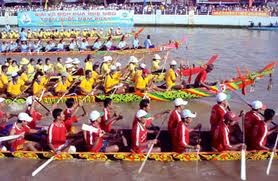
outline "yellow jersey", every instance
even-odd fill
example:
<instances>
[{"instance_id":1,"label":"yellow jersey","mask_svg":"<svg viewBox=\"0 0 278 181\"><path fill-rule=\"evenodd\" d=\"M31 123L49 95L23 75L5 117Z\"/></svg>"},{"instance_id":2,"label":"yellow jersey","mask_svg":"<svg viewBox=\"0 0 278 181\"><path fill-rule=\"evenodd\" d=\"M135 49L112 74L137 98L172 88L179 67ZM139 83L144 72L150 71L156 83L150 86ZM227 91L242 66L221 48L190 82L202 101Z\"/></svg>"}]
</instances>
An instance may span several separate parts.
<instances>
[{"instance_id":1,"label":"yellow jersey","mask_svg":"<svg viewBox=\"0 0 278 181\"><path fill-rule=\"evenodd\" d=\"M11 65L8 67L7 74L13 74L11 73L16 72L16 74L19 70L19 67L17 66L13 66Z\"/></svg>"},{"instance_id":2,"label":"yellow jersey","mask_svg":"<svg viewBox=\"0 0 278 181\"><path fill-rule=\"evenodd\" d=\"M3 89L5 86L6 85L8 84L8 76L4 74L1 74L0 77L0 89Z\"/></svg>"},{"instance_id":3,"label":"yellow jersey","mask_svg":"<svg viewBox=\"0 0 278 181\"><path fill-rule=\"evenodd\" d=\"M153 60L152 63L151 71L154 71L159 70L160 66L159 67L160 60Z\"/></svg>"},{"instance_id":4,"label":"yellow jersey","mask_svg":"<svg viewBox=\"0 0 278 181\"><path fill-rule=\"evenodd\" d=\"M68 88L70 85L70 83L66 80L64 83L60 80L57 84L55 88L55 93L62 93L66 92Z\"/></svg>"},{"instance_id":5,"label":"yellow jersey","mask_svg":"<svg viewBox=\"0 0 278 181\"><path fill-rule=\"evenodd\" d=\"M167 87L167 89L171 89L174 85L175 87L176 75L174 70L170 68L166 73L165 75L165 79Z\"/></svg>"},{"instance_id":6,"label":"yellow jersey","mask_svg":"<svg viewBox=\"0 0 278 181\"><path fill-rule=\"evenodd\" d=\"M66 72L66 68L60 63L57 63L55 67L54 67L56 72L62 74L60 73Z\"/></svg>"},{"instance_id":7,"label":"yellow jersey","mask_svg":"<svg viewBox=\"0 0 278 181\"><path fill-rule=\"evenodd\" d=\"M110 67L109 69L110 64L105 62L105 63L102 64L101 70L101 74L104 75L109 73L110 71Z\"/></svg>"},{"instance_id":8,"label":"yellow jersey","mask_svg":"<svg viewBox=\"0 0 278 181\"><path fill-rule=\"evenodd\" d=\"M28 81L29 79L26 73L25 72L21 74L19 78L20 79L24 82L24 83Z\"/></svg>"},{"instance_id":9,"label":"yellow jersey","mask_svg":"<svg viewBox=\"0 0 278 181\"><path fill-rule=\"evenodd\" d=\"M36 80L33 85L33 90L32 88L33 92L33 95L38 96L38 97L41 96L42 92L44 88L44 85L42 80L39 84Z\"/></svg>"},{"instance_id":10,"label":"yellow jersey","mask_svg":"<svg viewBox=\"0 0 278 181\"><path fill-rule=\"evenodd\" d=\"M21 94L22 92L21 88L24 84L24 82L22 80L18 79L17 82L13 83L15 82L11 81L8 83L7 90L7 92L14 97L15 97Z\"/></svg>"},{"instance_id":11,"label":"yellow jersey","mask_svg":"<svg viewBox=\"0 0 278 181\"><path fill-rule=\"evenodd\" d=\"M107 93L113 89L113 87L120 83L120 80L118 74L115 73L111 76L110 74L106 76L104 83L105 92Z\"/></svg>"},{"instance_id":12,"label":"yellow jersey","mask_svg":"<svg viewBox=\"0 0 278 181\"><path fill-rule=\"evenodd\" d=\"M93 79L91 77L88 81L85 77L81 82L80 84L80 88L81 88L83 92L88 93L92 92L93 83L95 83L91 80Z\"/></svg>"},{"instance_id":13,"label":"yellow jersey","mask_svg":"<svg viewBox=\"0 0 278 181\"><path fill-rule=\"evenodd\" d=\"M152 78L152 75L148 75L147 77L143 78L143 76L139 76L136 78L135 85L135 89L144 90L146 89L149 83Z\"/></svg>"},{"instance_id":14,"label":"yellow jersey","mask_svg":"<svg viewBox=\"0 0 278 181\"><path fill-rule=\"evenodd\" d=\"M94 71L93 70L93 63L91 62L86 62L85 65L85 71L88 70Z\"/></svg>"},{"instance_id":15,"label":"yellow jersey","mask_svg":"<svg viewBox=\"0 0 278 181\"><path fill-rule=\"evenodd\" d=\"M33 65L32 64L28 64L27 67L27 72L29 76L33 75L35 71L35 69Z\"/></svg>"}]
</instances>

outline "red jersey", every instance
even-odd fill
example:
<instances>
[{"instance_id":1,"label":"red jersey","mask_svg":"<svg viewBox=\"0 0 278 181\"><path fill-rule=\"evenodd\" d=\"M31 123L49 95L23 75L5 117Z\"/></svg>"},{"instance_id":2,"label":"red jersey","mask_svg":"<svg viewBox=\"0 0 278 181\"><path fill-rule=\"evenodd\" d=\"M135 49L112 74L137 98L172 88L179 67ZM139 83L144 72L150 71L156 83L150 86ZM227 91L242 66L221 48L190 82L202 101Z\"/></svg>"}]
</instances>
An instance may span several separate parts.
<instances>
[{"instance_id":1,"label":"red jersey","mask_svg":"<svg viewBox=\"0 0 278 181\"><path fill-rule=\"evenodd\" d=\"M178 110L173 110L170 115L168 123L168 131L171 139L172 145L175 145L176 137L175 139L176 129L178 124L181 120L181 116Z\"/></svg>"},{"instance_id":2,"label":"red jersey","mask_svg":"<svg viewBox=\"0 0 278 181\"><path fill-rule=\"evenodd\" d=\"M4 129L6 125L6 123L4 120L3 122L4 114L1 110L0 112L0 131Z\"/></svg>"},{"instance_id":3,"label":"red jersey","mask_svg":"<svg viewBox=\"0 0 278 181\"><path fill-rule=\"evenodd\" d=\"M215 128L216 128L219 123L224 121L224 115L225 115L227 111L226 110L223 106L219 104L216 104L212 107L210 119L211 129L212 135Z\"/></svg>"},{"instance_id":4,"label":"red jersey","mask_svg":"<svg viewBox=\"0 0 278 181\"><path fill-rule=\"evenodd\" d=\"M262 150L266 149L262 146L265 146L267 141L267 136L268 130L267 125L264 121L260 121L254 126L252 136L253 134L252 140L251 149Z\"/></svg>"},{"instance_id":5,"label":"red jersey","mask_svg":"<svg viewBox=\"0 0 278 181\"><path fill-rule=\"evenodd\" d=\"M99 152L102 147L103 143L103 139L104 138L100 137L101 130L102 131L100 127L99 128L97 133L88 131L85 132L84 137L86 143L88 148L88 151L93 152Z\"/></svg>"},{"instance_id":6,"label":"red jersey","mask_svg":"<svg viewBox=\"0 0 278 181\"><path fill-rule=\"evenodd\" d=\"M232 147L230 144L229 137L229 130L227 126L226 126L224 122L220 122L213 133L212 140L212 147L213 147L219 151L225 151Z\"/></svg>"},{"instance_id":7,"label":"red jersey","mask_svg":"<svg viewBox=\"0 0 278 181\"><path fill-rule=\"evenodd\" d=\"M110 115L110 111L106 108L103 109L104 115L101 117L100 128L106 132L110 132L112 128L112 124L111 123L113 122L109 122L110 118L111 118Z\"/></svg>"},{"instance_id":8,"label":"red jersey","mask_svg":"<svg viewBox=\"0 0 278 181\"><path fill-rule=\"evenodd\" d=\"M38 120L39 122L42 118L42 114L39 112L35 110L34 110L30 112L30 116L33 118L31 122L29 124L28 122L28 126L32 129L35 129L36 128L36 124Z\"/></svg>"},{"instance_id":9,"label":"red jersey","mask_svg":"<svg viewBox=\"0 0 278 181\"><path fill-rule=\"evenodd\" d=\"M12 151L15 151L23 149L23 147L22 147L25 142L25 139L21 137L15 140L11 143L11 147ZM23 126L20 128L18 127L16 123L15 122L12 128L12 130L16 130L15 131L14 135L18 135L24 133L28 133L30 131L30 127L26 125L27 126Z\"/></svg>"},{"instance_id":10,"label":"red jersey","mask_svg":"<svg viewBox=\"0 0 278 181\"><path fill-rule=\"evenodd\" d=\"M71 108L66 108L63 113L64 113L65 117L65 119L67 119L71 118L73 111L73 109Z\"/></svg>"},{"instance_id":11,"label":"red jersey","mask_svg":"<svg viewBox=\"0 0 278 181\"><path fill-rule=\"evenodd\" d=\"M72 116L74 117L70 117L65 120L64 121L64 122L67 132L71 132L72 125L73 123L78 121L76 116Z\"/></svg>"},{"instance_id":12,"label":"red jersey","mask_svg":"<svg viewBox=\"0 0 278 181\"><path fill-rule=\"evenodd\" d=\"M174 146L174 151L180 153L184 152L186 148L186 145L189 145L190 137L190 129L183 123L185 122L180 121L177 126L176 131L176 144Z\"/></svg>"},{"instance_id":13,"label":"red jersey","mask_svg":"<svg viewBox=\"0 0 278 181\"><path fill-rule=\"evenodd\" d=\"M146 150L147 146L139 146L142 144L147 142L147 133L146 124L143 124L138 121L137 121L133 124L132 131L132 149L135 153L141 153L145 148Z\"/></svg>"},{"instance_id":14,"label":"red jersey","mask_svg":"<svg viewBox=\"0 0 278 181\"><path fill-rule=\"evenodd\" d=\"M54 122L49 126L48 133L48 141L49 145L51 143L56 150L59 146L60 146L66 143L66 134L67 132L66 127L64 123L61 123L61 125L59 125Z\"/></svg>"},{"instance_id":15,"label":"red jersey","mask_svg":"<svg viewBox=\"0 0 278 181\"><path fill-rule=\"evenodd\" d=\"M206 70L204 70L200 72L195 79L194 85L198 87L199 87L201 82L205 82L207 78L207 74Z\"/></svg>"},{"instance_id":16,"label":"red jersey","mask_svg":"<svg viewBox=\"0 0 278 181\"><path fill-rule=\"evenodd\" d=\"M244 121L245 137L246 140L245 140L247 147L251 148L252 147L251 143L252 145L252 139L255 139L253 138L252 138L254 130L254 126L258 124L259 122L263 120L263 119L258 112L252 110L248 112L245 115Z\"/></svg>"}]
</instances>

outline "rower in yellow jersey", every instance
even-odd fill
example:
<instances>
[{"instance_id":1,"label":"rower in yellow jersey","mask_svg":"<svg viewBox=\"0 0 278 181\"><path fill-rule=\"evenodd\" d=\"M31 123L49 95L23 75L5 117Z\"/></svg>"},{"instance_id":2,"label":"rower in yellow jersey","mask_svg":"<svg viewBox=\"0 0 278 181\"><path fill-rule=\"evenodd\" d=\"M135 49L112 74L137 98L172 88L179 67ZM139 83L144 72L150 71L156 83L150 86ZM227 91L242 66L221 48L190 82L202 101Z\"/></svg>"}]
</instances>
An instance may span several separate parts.
<instances>
[{"instance_id":1,"label":"rower in yellow jersey","mask_svg":"<svg viewBox=\"0 0 278 181\"><path fill-rule=\"evenodd\" d=\"M66 69L62 63L62 59L63 58L59 57L58 56L56 66L54 66L54 71L59 74L63 74L61 73L66 72Z\"/></svg>"},{"instance_id":2,"label":"rower in yellow jersey","mask_svg":"<svg viewBox=\"0 0 278 181\"><path fill-rule=\"evenodd\" d=\"M10 64L8 68L7 74L10 75L13 73L17 73L19 70L19 65L18 65L16 60L12 60L11 66Z\"/></svg>"},{"instance_id":3,"label":"rower in yellow jersey","mask_svg":"<svg viewBox=\"0 0 278 181\"><path fill-rule=\"evenodd\" d=\"M20 96L23 92L22 93L22 88L24 84L24 82L18 78L18 73L14 73L16 72L12 73L12 80L8 83L7 90L8 97L15 97Z\"/></svg>"},{"instance_id":4,"label":"rower in yellow jersey","mask_svg":"<svg viewBox=\"0 0 278 181\"><path fill-rule=\"evenodd\" d=\"M27 66L27 73L29 78L32 78L35 73L35 66L34 68L35 60L32 58L31 58L28 65Z\"/></svg>"},{"instance_id":5,"label":"rower in yellow jersey","mask_svg":"<svg viewBox=\"0 0 278 181\"><path fill-rule=\"evenodd\" d=\"M92 93L94 82L92 78L92 71L88 70L87 70L85 72L85 78L81 80L81 82L79 86L81 90L81 94L86 95L90 94L91 93Z\"/></svg>"},{"instance_id":6,"label":"rower in yellow jersey","mask_svg":"<svg viewBox=\"0 0 278 181\"><path fill-rule=\"evenodd\" d=\"M135 86L134 86L136 93L137 91L140 92L145 92L147 89L150 82L153 77L150 75L148 70L146 69L143 70L141 75L136 77L135 84Z\"/></svg>"},{"instance_id":7,"label":"rower in yellow jersey","mask_svg":"<svg viewBox=\"0 0 278 181\"><path fill-rule=\"evenodd\" d=\"M85 58L84 63L85 61L85 66L84 70L87 71L85 70L89 70L93 71L93 57L90 55L89 55Z\"/></svg>"},{"instance_id":8,"label":"rower in yellow jersey","mask_svg":"<svg viewBox=\"0 0 278 181\"><path fill-rule=\"evenodd\" d=\"M71 64L65 64L66 71L68 74L67 80L71 83L73 82L73 78L72 73L72 71L73 73L72 68L75 66Z\"/></svg>"},{"instance_id":9,"label":"rower in yellow jersey","mask_svg":"<svg viewBox=\"0 0 278 181\"><path fill-rule=\"evenodd\" d=\"M176 81L177 77L175 70L177 65L177 62L174 60L172 60L170 64L170 68L169 69L166 73L165 76L166 86L166 90L168 91L174 88L175 89L181 89L185 87L182 85L176 85Z\"/></svg>"},{"instance_id":10,"label":"rower in yellow jersey","mask_svg":"<svg viewBox=\"0 0 278 181\"><path fill-rule=\"evenodd\" d=\"M41 96L42 92L46 90L46 85L48 81L48 78L41 72L37 72L34 77L32 91L33 95L39 97ZM51 93L49 92L47 92L43 95L51 95Z\"/></svg>"},{"instance_id":11,"label":"rower in yellow jersey","mask_svg":"<svg viewBox=\"0 0 278 181\"><path fill-rule=\"evenodd\" d=\"M101 64L100 71L101 75L105 75L109 73L110 72L110 68L109 70L111 64L112 58L111 56L104 56L103 59L102 66Z\"/></svg>"},{"instance_id":12,"label":"rower in yellow jersey","mask_svg":"<svg viewBox=\"0 0 278 181\"><path fill-rule=\"evenodd\" d=\"M8 66L4 65L2 65L1 70L2 70L0 76L0 93L5 93L7 88L8 82L8 78L7 74Z\"/></svg>"},{"instance_id":13,"label":"rower in yellow jersey","mask_svg":"<svg viewBox=\"0 0 278 181\"><path fill-rule=\"evenodd\" d=\"M159 62L160 64L161 57L157 54L155 54L152 60L152 65L151 70L152 72L156 71L160 69Z\"/></svg>"},{"instance_id":14,"label":"rower in yellow jersey","mask_svg":"<svg viewBox=\"0 0 278 181\"><path fill-rule=\"evenodd\" d=\"M43 72L43 63L42 59L38 59L37 62L36 67L35 65L35 70L38 71Z\"/></svg>"},{"instance_id":15,"label":"rower in yellow jersey","mask_svg":"<svg viewBox=\"0 0 278 181\"><path fill-rule=\"evenodd\" d=\"M135 81L136 67L137 69L138 63L138 59L134 56L130 56L128 65L125 68L126 72L127 71L125 75L124 76L125 79L130 79Z\"/></svg>"},{"instance_id":16,"label":"rower in yellow jersey","mask_svg":"<svg viewBox=\"0 0 278 181\"><path fill-rule=\"evenodd\" d=\"M57 83L55 88L54 91L57 96L61 96L62 95L69 90L66 90L69 88L71 84L67 79L68 73L64 72L61 75L61 80L57 81L59 82Z\"/></svg>"},{"instance_id":17,"label":"rower in yellow jersey","mask_svg":"<svg viewBox=\"0 0 278 181\"><path fill-rule=\"evenodd\" d=\"M107 94L111 93L115 91L115 87L119 85L121 80L123 79L121 78L119 73L117 73L116 68L116 66L115 65L111 65L110 68L110 73L105 77L104 84L104 90L106 94ZM125 89L123 88L118 88L115 93L124 93L125 91Z\"/></svg>"}]
</instances>

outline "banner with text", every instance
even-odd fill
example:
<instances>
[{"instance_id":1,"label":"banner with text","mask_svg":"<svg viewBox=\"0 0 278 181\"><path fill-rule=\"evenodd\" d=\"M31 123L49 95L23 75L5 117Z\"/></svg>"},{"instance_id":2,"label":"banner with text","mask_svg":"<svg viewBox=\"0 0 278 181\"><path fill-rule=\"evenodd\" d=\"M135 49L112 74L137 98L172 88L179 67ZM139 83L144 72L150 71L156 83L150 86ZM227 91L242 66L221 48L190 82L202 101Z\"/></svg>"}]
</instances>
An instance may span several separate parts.
<instances>
[{"instance_id":1,"label":"banner with text","mask_svg":"<svg viewBox=\"0 0 278 181\"><path fill-rule=\"evenodd\" d=\"M212 15L217 16L253 16L266 17L270 16L270 13L266 11L212 11Z\"/></svg>"},{"instance_id":2,"label":"banner with text","mask_svg":"<svg viewBox=\"0 0 278 181\"><path fill-rule=\"evenodd\" d=\"M114 27L118 26L123 27L129 27L134 25L133 17L134 15L134 11L122 10L117 10L119 11L113 10L73 10L71 11L32 11L18 12L18 26L21 27Z\"/></svg>"}]
</instances>

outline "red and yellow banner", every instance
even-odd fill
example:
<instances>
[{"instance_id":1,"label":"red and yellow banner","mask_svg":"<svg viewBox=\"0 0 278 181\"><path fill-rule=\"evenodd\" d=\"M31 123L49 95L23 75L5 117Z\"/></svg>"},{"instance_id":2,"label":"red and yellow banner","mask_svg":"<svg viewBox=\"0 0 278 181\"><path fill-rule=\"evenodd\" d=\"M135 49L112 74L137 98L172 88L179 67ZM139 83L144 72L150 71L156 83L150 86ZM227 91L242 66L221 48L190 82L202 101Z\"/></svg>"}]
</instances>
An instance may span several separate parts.
<instances>
[{"instance_id":1,"label":"red and yellow banner","mask_svg":"<svg viewBox=\"0 0 278 181\"><path fill-rule=\"evenodd\" d=\"M256 11L258 12L254 11L212 11L212 15L217 16L255 16L266 17L270 16L270 13L267 11Z\"/></svg>"}]
</instances>

